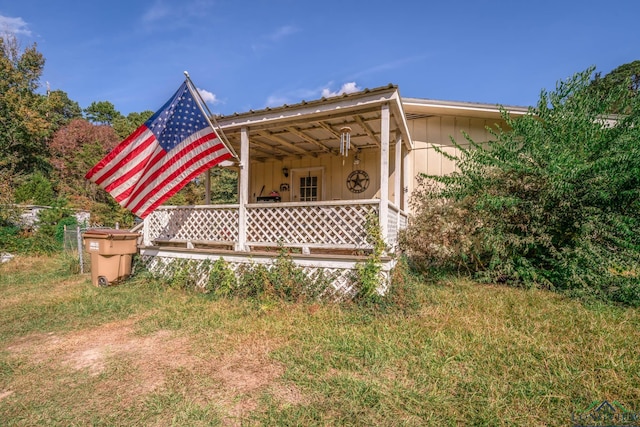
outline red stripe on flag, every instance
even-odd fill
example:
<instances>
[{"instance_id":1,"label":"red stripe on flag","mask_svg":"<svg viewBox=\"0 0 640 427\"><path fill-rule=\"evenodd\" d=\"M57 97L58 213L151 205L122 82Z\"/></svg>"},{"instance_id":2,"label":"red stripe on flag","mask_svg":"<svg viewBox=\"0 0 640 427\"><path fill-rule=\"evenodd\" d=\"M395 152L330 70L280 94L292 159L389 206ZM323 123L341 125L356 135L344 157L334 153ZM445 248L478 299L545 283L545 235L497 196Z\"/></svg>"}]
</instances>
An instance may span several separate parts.
<instances>
[{"instance_id":1,"label":"red stripe on flag","mask_svg":"<svg viewBox=\"0 0 640 427\"><path fill-rule=\"evenodd\" d=\"M102 169L111 161L116 157L124 150L144 132L147 130L147 127L143 124L133 133L119 144L113 149L99 162L85 175L85 179L89 179Z\"/></svg>"},{"instance_id":2,"label":"red stripe on flag","mask_svg":"<svg viewBox=\"0 0 640 427\"><path fill-rule=\"evenodd\" d=\"M143 169L142 174L135 182L127 188L122 191L116 196L115 195L115 200L119 203L126 199L130 198L132 193L139 185L140 181L145 175L148 171L153 169L155 167L162 167L162 160L167 154L158 144L159 151L152 153L149 157L153 156L154 157L139 166Z\"/></svg>"},{"instance_id":3,"label":"red stripe on flag","mask_svg":"<svg viewBox=\"0 0 640 427\"><path fill-rule=\"evenodd\" d=\"M129 164L131 169L122 174L117 178L113 180L106 186L103 188L109 193L124 183L133 176L137 174L146 167L149 162L149 160L153 154L153 151L146 156L138 160L136 164L132 163Z\"/></svg>"},{"instance_id":4,"label":"red stripe on flag","mask_svg":"<svg viewBox=\"0 0 640 427\"><path fill-rule=\"evenodd\" d=\"M140 145L131 148L130 152L129 152L116 163L109 165L108 171L94 181L99 185L102 185L106 181L115 175L117 177L122 171L127 169L134 158L152 145L157 143L154 135L150 133L149 137L142 141Z\"/></svg>"},{"instance_id":5,"label":"red stripe on flag","mask_svg":"<svg viewBox=\"0 0 640 427\"><path fill-rule=\"evenodd\" d=\"M154 210L166 200L171 197L181 189L185 182L189 182L190 181L208 169L223 161L228 159L232 157L231 153L227 151L226 153L212 161L207 163L202 167L197 169L181 182L177 184L149 207L143 212L137 216L144 218L150 213Z\"/></svg>"},{"instance_id":6,"label":"red stripe on flag","mask_svg":"<svg viewBox=\"0 0 640 427\"><path fill-rule=\"evenodd\" d=\"M129 196L132 201L143 191L152 184L154 180L158 178L163 172L170 168L175 164L181 161L183 157L190 155L193 151L198 149L202 145L211 140L215 139L216 135L212 132L207 134L200 138L190 143L174 154L173 151L165 154L167 155L161 159L154 159L154 161L150 163L153 167L148 171L153 171L150 175L146 175L142 177L136 186L136 190ZM160 185L154 185L153 191L157 191ZM215 147L221 146L223 144L217 144ZM188 163L182 166L184 169Z\"/></svg>"},{"instance_id":7,"label":"red stripe on flag","mask_svg":"<svg viewBox=\"0 0 640 427\"><path fill-rule=\"evenodd\" d=\"M155 185L150 192L146 194L144 198L135 204L137 205L130 209L134 212L140 209L148 199L153 198L158 193L167 191L165 187L178 176L195 163L208 156L219 151L224 148L224 144L217 144L206 149L185 161L180 167L164 178L162 182ZM133 196L131 202L134 203L140 193L139 191L134 198ZM172 163L174 163L180 159L172 159ZM217 157L211 160L215 162ZM148 187L146 185L140 188ZM156 178L159 174L155 174Z\"/></svg>"}]
</instances>

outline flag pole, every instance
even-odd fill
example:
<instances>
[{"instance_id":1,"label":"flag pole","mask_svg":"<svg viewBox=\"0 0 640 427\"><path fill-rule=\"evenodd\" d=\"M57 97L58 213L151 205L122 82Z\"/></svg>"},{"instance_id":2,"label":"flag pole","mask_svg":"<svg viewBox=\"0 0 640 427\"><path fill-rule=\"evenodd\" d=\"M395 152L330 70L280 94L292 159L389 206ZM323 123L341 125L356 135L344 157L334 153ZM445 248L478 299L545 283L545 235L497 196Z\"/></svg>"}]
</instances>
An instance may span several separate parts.
<instances>
[{"instance_id":1,"label":"flag pole","mask_svg":"<svg viewBox=\"0 0 640 427\"><path fill-rule=\"evenodd\" d=\"M241 161L226 137L222 129L216 121L214 116L193 83L187 71L184 71L188 88L192 95L193 96L198 98L200 102L197 103L203 114L206 118L212 128L217 131L219 135L221 140L226 147L237 161ZM205 107L207 111L204 111L203 106Z\"/></svg>"}]
</instances>

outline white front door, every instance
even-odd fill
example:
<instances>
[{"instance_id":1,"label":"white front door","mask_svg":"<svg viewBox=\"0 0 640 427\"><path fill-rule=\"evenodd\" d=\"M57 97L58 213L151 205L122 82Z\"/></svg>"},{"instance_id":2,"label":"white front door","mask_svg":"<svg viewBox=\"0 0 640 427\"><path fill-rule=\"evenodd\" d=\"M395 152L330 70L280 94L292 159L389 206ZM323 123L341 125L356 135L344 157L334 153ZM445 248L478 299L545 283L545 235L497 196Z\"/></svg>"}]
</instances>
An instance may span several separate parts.
<instances>
[{"instance_id":1,"label":"white front door","mask_svg":"<svg viewBox=\"0 0 640 427\"><path fill-rule=\"evenodd\" d=\"M323 199L323 168L306 168L302 169L292 169L292 185L291 189L293 202L308 202L319 201Z\"/></svg>"}]
</instances>

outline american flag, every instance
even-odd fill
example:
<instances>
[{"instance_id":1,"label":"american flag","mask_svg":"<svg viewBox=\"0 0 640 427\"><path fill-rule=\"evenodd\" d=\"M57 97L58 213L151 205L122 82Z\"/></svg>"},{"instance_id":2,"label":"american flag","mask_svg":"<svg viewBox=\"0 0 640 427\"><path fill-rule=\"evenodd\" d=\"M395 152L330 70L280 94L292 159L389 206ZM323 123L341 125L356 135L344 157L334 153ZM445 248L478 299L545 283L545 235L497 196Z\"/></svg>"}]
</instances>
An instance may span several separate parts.
<instances>
[{"instance_id":1,"label":"american flag","mask_svg":"<svg viewBox=\"0 0 640 427\"><path fill-rule=\"evenodd\" d=\"M189 182L208 169L233 156L229 150L217 135L194 98L186 80L171 99L147 121L115 148L86 174L86 178L102 187L113 196L118 203L141 218L145 217Z\"/></svg>"}]
</instances>

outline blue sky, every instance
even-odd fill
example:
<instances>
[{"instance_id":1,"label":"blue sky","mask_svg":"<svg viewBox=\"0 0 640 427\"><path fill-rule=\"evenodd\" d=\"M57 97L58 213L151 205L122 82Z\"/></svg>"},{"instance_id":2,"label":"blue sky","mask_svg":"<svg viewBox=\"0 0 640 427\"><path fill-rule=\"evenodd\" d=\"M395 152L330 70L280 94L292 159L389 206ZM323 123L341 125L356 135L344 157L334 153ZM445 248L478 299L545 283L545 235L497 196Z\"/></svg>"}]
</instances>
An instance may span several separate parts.
<instances>
[{"instance_id":1,"label":"blue sky","mask_svg":"<svg viewBox=\"0 0 640 427\"><path fill-rule=\"evenodd\" d=\"M542 89L554 89L556 82L592 65L605 74L620 65L640 58L640 26L637 19L640 6L636 0L591 1L536 0L532 2L464 0L430 1L331 0L317 1L293 0L112 0L105 2L66 0L0 0L0 31L15 33L23 47L34 43L47 60L41 86L64 91L84 108L94 101L111 101L122 114L159 109L183 81L183 70L188 70L193 81L205 93L211 111L226 114L315 99L346 91L398 84L401 96L525 106L535 104Z\"/></svg>"}]
</instances>

